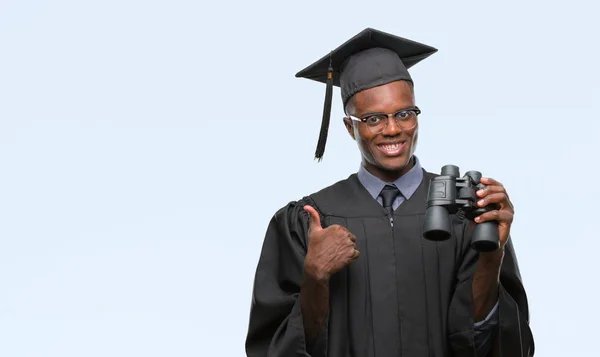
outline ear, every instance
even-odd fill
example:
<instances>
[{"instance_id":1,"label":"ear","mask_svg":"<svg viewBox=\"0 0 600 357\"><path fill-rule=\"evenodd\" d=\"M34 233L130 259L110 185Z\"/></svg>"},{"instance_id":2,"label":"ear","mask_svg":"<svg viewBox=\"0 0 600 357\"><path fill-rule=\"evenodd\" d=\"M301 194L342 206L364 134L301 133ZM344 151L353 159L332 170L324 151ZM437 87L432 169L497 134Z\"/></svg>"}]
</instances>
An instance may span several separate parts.
<instances>
[{"instance_id":1,"label":"ear","mask_svg":"<svg viewBox=\"0 0 600 357\"><path fill-rule=\"evenodd\" d=\"M352 138L354 140L356 140L355 135L354 127L351 119L344 117L343 120L345 126L349 134Z\"/></svg>"}]
</instances>

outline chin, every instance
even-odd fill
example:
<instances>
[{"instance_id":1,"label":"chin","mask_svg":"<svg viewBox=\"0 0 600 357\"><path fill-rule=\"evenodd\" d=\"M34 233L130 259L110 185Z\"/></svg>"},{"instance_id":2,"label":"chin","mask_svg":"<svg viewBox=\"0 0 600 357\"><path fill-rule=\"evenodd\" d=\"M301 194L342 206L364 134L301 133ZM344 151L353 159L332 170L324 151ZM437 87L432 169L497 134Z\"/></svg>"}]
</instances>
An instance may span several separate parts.
<instances>
[{"instance_id":1,"label":"chin","mask_svg":"<svg viewBox=\"0 0 600 357\"><path fill-rule=\"evenodd\" d=\"M379 158L377 160L377 166L386 171L392 172L396 172L403 171L410 163L410 157L404 156L391 158L387 157Z\"/></svg>"}]
</instances>

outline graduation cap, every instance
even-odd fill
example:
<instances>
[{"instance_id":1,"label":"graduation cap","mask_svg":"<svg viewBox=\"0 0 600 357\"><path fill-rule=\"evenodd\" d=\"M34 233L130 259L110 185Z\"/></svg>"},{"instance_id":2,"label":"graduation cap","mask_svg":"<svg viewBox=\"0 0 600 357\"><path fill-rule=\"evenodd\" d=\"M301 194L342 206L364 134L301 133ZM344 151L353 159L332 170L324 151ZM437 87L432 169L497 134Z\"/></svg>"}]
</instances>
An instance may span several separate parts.
<instances>
[{"instance_id":1,"label":"graduation cap","mask_svg":"<svg viewBox=\"0 0 600 357\"><path fill-rule=\"evenodd\" d=\"M340 87L344 107L353 95L364 90L396 81L401 80L412 82L408 69L422 60L437 52L436 48L374 29L366 28L334 50L296 74L297 78L306 78L326 84L326 92L322 123L315 158L321 160L324 152L330 119L333 86Z\"/></svg>"}]
</instances>

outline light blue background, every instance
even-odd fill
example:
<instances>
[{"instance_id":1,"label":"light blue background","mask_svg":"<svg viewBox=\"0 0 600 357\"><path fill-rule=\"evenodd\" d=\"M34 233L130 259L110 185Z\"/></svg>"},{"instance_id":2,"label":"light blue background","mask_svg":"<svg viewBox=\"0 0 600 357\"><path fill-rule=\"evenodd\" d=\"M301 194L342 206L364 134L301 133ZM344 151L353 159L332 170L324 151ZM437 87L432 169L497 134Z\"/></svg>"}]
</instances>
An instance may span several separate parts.
<instances>
[{"instance_id":1,"label":"light blue background","mask_svg":"<svg viewBox=\"0 0 600 357\"><path fill-rule=\"evenodd\" d=\"M335 89L330 137L323 163L312 161L322 110L324 86L293 75L364 28L373 27L433 45L440 52L413 68L418 105L423 109L417 153L426 169L437 172L443 164L457 164L463 172L474 168L505 183L517 211L512 231L529 300L538 356L588 355L597 349L598 226L600 129L598 118L600 88L597 8L592 1L461 1L283 2L113 1L0 1L0 357L39 356L243 356L253 276L268 219L282 205L348 176L359 167L359 152L343 128L339 91Z\"/></svg>"}]
</instances>

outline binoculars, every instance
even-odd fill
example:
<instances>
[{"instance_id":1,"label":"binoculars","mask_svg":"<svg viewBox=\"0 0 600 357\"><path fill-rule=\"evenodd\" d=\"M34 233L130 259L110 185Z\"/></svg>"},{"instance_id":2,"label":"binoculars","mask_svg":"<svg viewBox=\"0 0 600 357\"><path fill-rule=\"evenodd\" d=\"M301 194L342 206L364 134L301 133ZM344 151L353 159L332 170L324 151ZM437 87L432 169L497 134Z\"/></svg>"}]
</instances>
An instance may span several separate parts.
<instances>
[{"instance_id":1,"label":"binoculars","mask_svg":"<svg viewBox=\"0 0 600 357\"><path fill-rule=\"evenodd\" d=\"M498 209L497 205L490 204L485 207L478 207L476 192L486 186L480 183L482 175L479 171L467 171L464 176L460 177L459 167L452 165L444 165L441 170L441 175L433 178L430 183L427 200L427 206L423 228L423 237L428 240L441 241L451 237L451 226L450 215L462 210L466 219L473 221L478 216L491 210ZM489 252L499 249L498 221L488 221L475 225L472 236L471 247L478 252Z\"/></svg>"}]
</instances>

